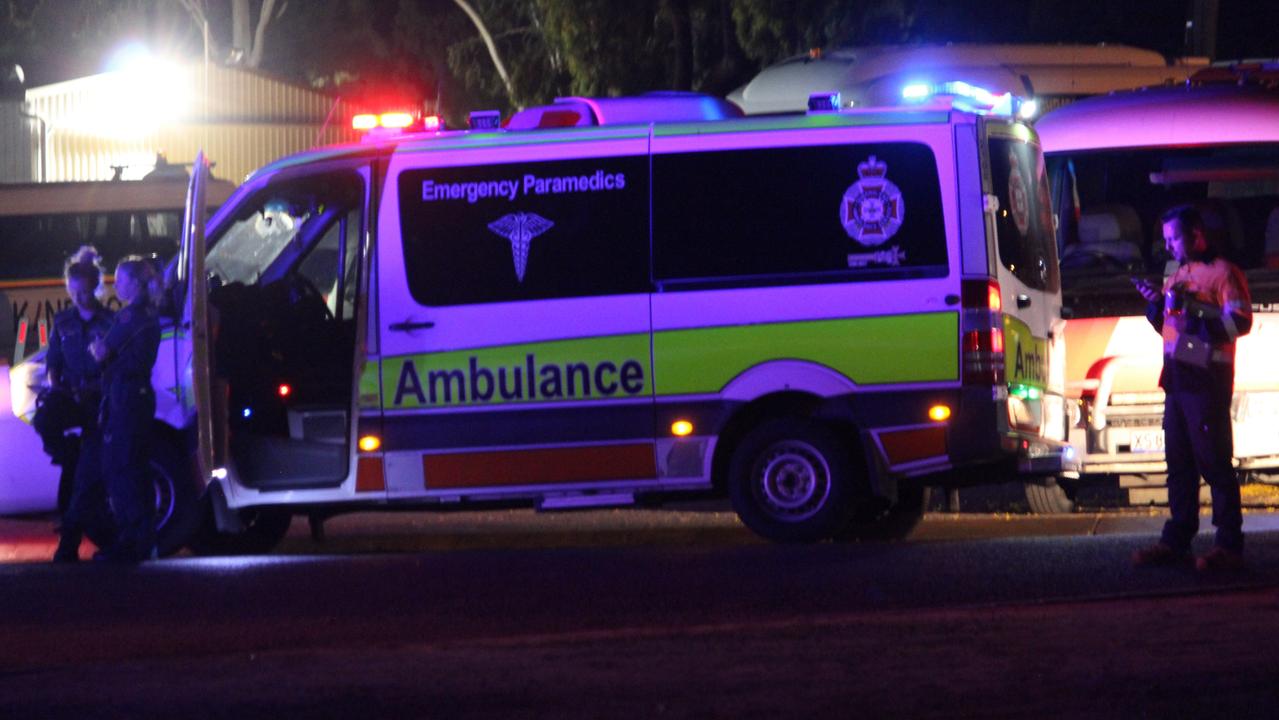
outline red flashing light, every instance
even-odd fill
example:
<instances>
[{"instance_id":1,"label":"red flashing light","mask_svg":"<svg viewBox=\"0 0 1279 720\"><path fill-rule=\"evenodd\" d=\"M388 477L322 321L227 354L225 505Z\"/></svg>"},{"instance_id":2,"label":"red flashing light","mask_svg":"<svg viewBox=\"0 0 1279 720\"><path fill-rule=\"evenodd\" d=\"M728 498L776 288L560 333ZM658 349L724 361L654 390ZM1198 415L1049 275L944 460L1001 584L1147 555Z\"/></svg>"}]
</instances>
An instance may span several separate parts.
<instances>
[{"instance_id":1,"label":"red flashing light","mask_svg":"<svg viewBox=\"0 0 1279 720\"><path fill-rule=\"evenodd\" d=\"M282 398L287 398L291 394L292 390L291 386L286 383L281 383L277 389L278 395Z\"/></svg>"},{"instance_id":2,"label":"red flashing light","mask_svg":"<svg viewBox=\"0 0 1279 720\"><path fill-rule=\"evenodd\" d=\"M401 111L389 111L380 114L368 113L362 113L352 116L352 129L363 132L396 131L411 129L420 122L413 112ZM438 131L443 128L439 116L428 116L420 121L423 128L428 131Z\"/></svg>"}]
</instances>

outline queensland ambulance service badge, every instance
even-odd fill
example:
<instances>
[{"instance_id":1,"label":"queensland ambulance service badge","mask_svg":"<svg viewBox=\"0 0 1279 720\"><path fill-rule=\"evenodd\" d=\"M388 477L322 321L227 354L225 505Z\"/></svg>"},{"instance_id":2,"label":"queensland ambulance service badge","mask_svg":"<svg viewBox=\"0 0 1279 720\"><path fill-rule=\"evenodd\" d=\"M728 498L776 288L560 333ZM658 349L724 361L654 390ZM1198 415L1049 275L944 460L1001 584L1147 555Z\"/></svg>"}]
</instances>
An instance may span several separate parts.
<instances>
[{"instance_id":1,"label":"queensland ambulance service badge","mask_svg":"<svg viewBox=\"0 0 1279 720\"><path fill-rule=\"evenodd\" d=\"M887 165L872 155L858 166L859 180L847 189L841 202L840 219L847 234L854 240L866 246L878 246L888 240L899 230L904 218L904 205L900 189L886 177Z\"/></svg>"}]
</instances>

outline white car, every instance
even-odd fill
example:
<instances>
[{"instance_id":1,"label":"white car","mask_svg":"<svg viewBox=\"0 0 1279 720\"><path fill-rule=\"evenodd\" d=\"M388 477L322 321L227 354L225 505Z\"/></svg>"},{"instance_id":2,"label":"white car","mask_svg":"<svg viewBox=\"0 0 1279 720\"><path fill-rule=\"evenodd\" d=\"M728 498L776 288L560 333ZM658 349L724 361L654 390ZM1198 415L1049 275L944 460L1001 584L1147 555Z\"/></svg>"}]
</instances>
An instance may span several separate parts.
<instances>
[{"instance_id":1,"label":"white car","mask_svg":"<svg viewBox=\"0 0 1279 720\"><path fill-rule=\"evenodd\" d=\"M55 511L60 468L52 464L43 450L41 439L29 423L30 415L20 419L13 411L14 407L34 409L33 392L26 386L30 379L24 376L33 368L44 365L30 364L11 369L0 360L0 515L48 512Z\"/></svg>"}]
</instances>

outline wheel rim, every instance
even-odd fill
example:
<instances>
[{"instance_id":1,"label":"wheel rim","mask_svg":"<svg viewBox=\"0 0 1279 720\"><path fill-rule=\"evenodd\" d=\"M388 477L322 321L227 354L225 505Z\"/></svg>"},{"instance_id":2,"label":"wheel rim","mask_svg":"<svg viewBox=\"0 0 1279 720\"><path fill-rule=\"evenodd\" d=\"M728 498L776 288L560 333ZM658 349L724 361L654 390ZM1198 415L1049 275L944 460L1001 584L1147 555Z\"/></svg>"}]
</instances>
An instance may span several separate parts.
<instances>
[{"instance_id":1,"label":"wheel rim","mask_svg":"<svg viewBox=\"0 0 1279 720\"><path fill-rule=\"evenodd\" d=\"M823 454L810 444L794 440L788 440L773 444L762 455L756 466L752 489L762 508L776 518L791 522L804 520L813 516L825 505L830 492L830 473L829 466Z\"/></svg>"}]
</instances>

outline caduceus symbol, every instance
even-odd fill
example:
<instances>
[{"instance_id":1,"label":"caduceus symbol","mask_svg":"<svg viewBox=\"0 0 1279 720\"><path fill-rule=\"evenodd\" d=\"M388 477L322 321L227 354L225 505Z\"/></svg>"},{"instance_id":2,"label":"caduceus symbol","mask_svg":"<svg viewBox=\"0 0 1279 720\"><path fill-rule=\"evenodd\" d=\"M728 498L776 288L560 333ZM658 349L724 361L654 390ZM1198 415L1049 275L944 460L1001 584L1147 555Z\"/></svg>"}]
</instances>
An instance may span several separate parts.
<instances>
[{"instance_id":1,"label":"caduceus symbol","mask_svg":"<svg viewBox=\"0 0 1279 720\"><path fill-rule=\"evenodd\" d=\"M508 214L489 224L488 228L496 234L505 238L510 242L517 279L522 283L525 273L530 245L533 238L542 234L554 226L553 222L533 213L521 213Z\"/></svg>"}]
</instances>

